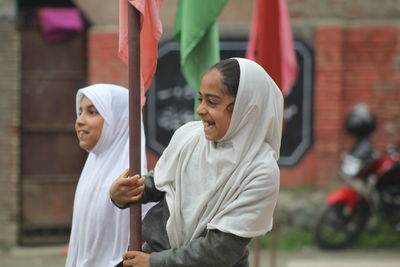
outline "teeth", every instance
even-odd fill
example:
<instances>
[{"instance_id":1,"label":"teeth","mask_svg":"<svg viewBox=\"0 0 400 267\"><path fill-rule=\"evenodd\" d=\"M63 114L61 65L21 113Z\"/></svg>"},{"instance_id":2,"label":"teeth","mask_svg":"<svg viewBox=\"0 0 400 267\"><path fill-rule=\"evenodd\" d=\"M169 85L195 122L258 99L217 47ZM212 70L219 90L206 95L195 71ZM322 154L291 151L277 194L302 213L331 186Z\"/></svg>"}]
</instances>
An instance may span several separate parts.
<instances>
[{"instance_id":1,"label":"teeth","mask_svg":"<svg viewBox=\"0 0 400 267\"><path fill-rule=\"evenodd\" d=\"M203 121L204 128L205 127L210 127L214 125L213 123L207 121Z\"/></svg>"}]
</instances>

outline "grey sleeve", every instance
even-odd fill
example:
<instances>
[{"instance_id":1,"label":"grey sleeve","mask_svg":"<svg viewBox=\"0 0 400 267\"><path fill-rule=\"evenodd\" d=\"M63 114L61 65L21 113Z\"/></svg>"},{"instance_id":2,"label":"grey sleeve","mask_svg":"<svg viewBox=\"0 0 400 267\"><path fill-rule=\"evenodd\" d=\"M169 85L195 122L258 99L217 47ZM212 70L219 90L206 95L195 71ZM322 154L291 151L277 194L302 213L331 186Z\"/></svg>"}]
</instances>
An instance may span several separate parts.
<instances>
[{"instance_id":1,"label":"grey sleeve","mask_svg":"<svg viewBox=\"0 0 400 267\"><path fill-rule=\"evenodd\" d=\"M142 198L141 199L141 203L146 204L144 203L153 202L158 202L162 200L164 198L165 192L159 191L156 187L154 181L154 171L151 171L144 175L145 179L145 187Z\"/></svg>"},{"instance_id":2,"label":"grey sleeve","mask_svg":"<svg viewBox=\"0 0 400 267\"><path fill-rule=\"evenodd\" d=\"M206 266L209 267L248 266L248 251L247 246L251 239L247 238L243 238L229 233L224 233L218 230L209 230L205 236L193 240L184 246L179 248L166 250L159 252L153 252L150 256L150 265L153 267L202 267Z\"/></svg>"}]
</instances>

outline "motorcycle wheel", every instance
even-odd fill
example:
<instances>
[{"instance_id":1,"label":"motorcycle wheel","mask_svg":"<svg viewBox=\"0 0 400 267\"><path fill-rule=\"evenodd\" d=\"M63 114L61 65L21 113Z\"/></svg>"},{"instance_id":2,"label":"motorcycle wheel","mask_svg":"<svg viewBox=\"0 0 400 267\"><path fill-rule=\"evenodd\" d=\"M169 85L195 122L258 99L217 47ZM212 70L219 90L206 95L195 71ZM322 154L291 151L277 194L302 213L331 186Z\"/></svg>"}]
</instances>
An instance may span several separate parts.
<instances>
[{"instance_id":1,"label":"motorcycle wheel","mask_svg":"<svg viewBox=\"0 0 400 267\"><path fill-rule=\"evenodd\" d=\"M348 206L344 203L339 203L326 206L317 221L314 233L314 238L317 245L323 249L342 249L350 246L356 241L364 229L368 220L370 213L369 206L364 200L359 200L357 204L353 210L350 210Z\"/></svg>"}]
</instances>

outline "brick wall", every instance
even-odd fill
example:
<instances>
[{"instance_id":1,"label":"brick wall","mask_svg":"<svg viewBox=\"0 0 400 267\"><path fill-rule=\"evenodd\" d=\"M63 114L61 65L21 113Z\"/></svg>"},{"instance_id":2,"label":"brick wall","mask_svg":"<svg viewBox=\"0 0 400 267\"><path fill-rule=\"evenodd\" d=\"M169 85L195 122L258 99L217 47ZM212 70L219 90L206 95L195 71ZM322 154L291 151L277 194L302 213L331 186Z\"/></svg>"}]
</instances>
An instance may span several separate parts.
<instances>
[{"instance_id":1,"label":"brick wall","mask_svg":"<svg viewBox=\"0 0 400 267\"><path fill-rule=\"evenodd\" d=\"M12 25L6 26L0 24L0 34L1 38L0 47L0 139L0 234L0 246L16 243L17 239L18 215L18 187L19 159L19 89L20 82L19 69L19 37L18 33Z\"/></svg>"},{"instance_id":2,"label":"brick wall","mask_svg":"<svg viewBox=\"0 0 400 267\"><path fill-rule=\"evenodd\" d=\"M296 38L306 42L313 50L315 59L314 116L315 143L297 166L290 168L282 168L282 185L286 186L295 184L314 183L325 185L337 179L340 153L353 142L345 132L342 127L345 114L353 104L362 101L366 101L377 115L378 127L374 136L374 142L379 149L383 149L387 143L391 143L400 139L400 28L399 24L400 0L287 0ZM17 242L18 221L19 137L20 52L19 43L19 34L15 26L15 0L2 0L0 6L0 74L0 246L6 243L13 244ZM91 20L92 27L88 34L88 83L107 82L127 86L127 69L117 56L118 36L116 24L118 14L115 13L110 25L97 25ZM252 8L251 4L240 0L230 0L220 19L220 32L224 35L245 35L249 27ZM165 28L164 38L169 39L172 35L177 0L171 0L170 4L164 3L161 12ZM156 156L148 151L148 161L150 169L156 163ZM97 17L96 8L103 8L97 0L94 5L89 7Z\"/></svg>"},{"instance_id":3,"label":"brick wall","mask_svg":"<svg viewBox=\"0 0 400 267\"><path fill-rule=\"evenodd\" d=\"M88 84L101 83L112 83L127 87L128 87L128 76L127 67L119 58L117 53L118 49L118 30L109 30L93 29L88 32Z\"/></svg>"},{"instance_id":4,"label":"brick wall","mask_svg":"<svg viewBox=\"0 0 400 267\"><path fill-rule=\"evenodd\" d=\"M300 184L304 182L308 182L326 185L336 180L338 176L340 154L352 144L353 140L344 130L343 123L346 115L353 105L360 102L366 102L377 116L377 129L372 138L377 149L382 150L388 144L400 141L400 27L388 26L354 26L333 25L317 27L315 31L315 41L314 45L315 61L314 114L314 126L315 140L312 148L299 165L293 168L282 168L282 185Z\"/></svg>"},{"instance_id":5,"label":"brick wall","mask_svg":"<svg viewBox=\"0 0 400 267\"><path fill-rule=\"evenodd\" d=\"M313 146L297 166L290 168L281 168L282 186L310 183L315 183L321 185L327 185L337 180L341 153L352 144L352 140L344 130L343 125L344 119L347 113L353 105L359 102L366 102L377 115L378 127L374 136L374 141L378 149L383 149L387 143L391 143L400 140L400 89L400 27L386 26L359 26L337 24L316 27L313 31L314 36L312 45L315 57L314 115L314 129L315 137ZM108 31L94 30L89 33L89 83L102 82L109 82L127 86L127 68L117 56L118 36L117 31ZM154 154L148 152L149 167L155 166L156 158Z\"/></svg>"},{"instance_id":6,"label":"brick wall","mask_svg":"<svg viewBox=\"0 0 400 267\"><path fill-rule=\"evenodd\" d=\"M344 47L346 52L344 56L345 67L344 71L344 85L345 89L343 99L343 103L347 109L357 102L362 101L368 103L377 116L377 130L374 136L374 141L379 149L383 149L386 144L400 141L400 60L400 27L359 26L346 29Z\"/></svg>"},{"instance_id":7,"label":"brick wall","mask_svg":"<svg viewBox=\"0 0 400 267\"><path fill-rule=\"evenodd\" d=\"M315 59L314 88L314 144L297 166L289 168L281 168L282 185L286 186L307 183L315 183L321 185L327 185L337 180L341 153L352 144L352 140L345 132L343 126L345 115L356 102L365 101L377 115L378 127L374 136L374 142L378 149L383 149L386 144L400 140L400 96L400 37L398 24L400 7L400 0L356 0L352 1L342 0L287 0L295 36L310 46L313 51ZM117 57L115 52L106 54L103 49L110 51L117 51L117 29L107 31L92 30L89 35L89 82L111 82L127 86L127 78L126 68ZM245 5L238 0L228 2L219 20L221 35L246 35L250 24L253 1ZM164 38L169 39L173 28L176 4L175 0L169 5L163 5L161 11L165 31ZM149 167L154 165L156 157L149 152Z\"/></svg>"},{"instance_id":8,"label":"brick wall","mask_svg":"<svg viewBox=\"0 0 400 267\"><path fill-rule=\"evenodd\" d=\"M117 54L118 48L118 32L115 30L110 30L94 29L88 32L88 84L101 83L111 83L120 85L128 88L128 73L127 66L120 59ZM147 150L147 156L148 168L151 169L155 166L158 156L150 150Z\"/></svg>"}]
</instances>

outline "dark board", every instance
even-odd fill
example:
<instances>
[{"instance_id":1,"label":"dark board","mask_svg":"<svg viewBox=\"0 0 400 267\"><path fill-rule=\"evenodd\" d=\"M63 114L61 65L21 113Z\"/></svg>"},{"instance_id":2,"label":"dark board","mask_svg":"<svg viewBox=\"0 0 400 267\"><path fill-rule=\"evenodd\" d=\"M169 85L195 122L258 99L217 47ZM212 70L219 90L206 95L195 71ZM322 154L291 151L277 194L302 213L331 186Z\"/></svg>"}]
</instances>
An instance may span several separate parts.
<instances>
[{"instance_id":1,"label":"dark board","mask_svg":"<svg viewBox=\"0 0 400 267\"><path fill-rule=\"evenodd\" d=\"M177 128L185 123L194 119L193 100L195 96L194 90L187 84L180 71L180 63L179 47L176 42L167 42L160 46L158 66L152 85L147 94L147 98L145 122L147 137L147 146L160 155L164 149L168 144L173 133ZM311 51L301 42L296 41L295 46L299 69L299 74L290 94L285 101L285 122L284 131L282 139L281 156L279 163L282 166L292 166L296 165L312 144L312 117L313 103L312 99L313 81L313 60ZM220 42L221 55L221 59L233 57L244 57L247 45L247 41L235 40L224 40Z\"/></svg>"}]
</instances>

